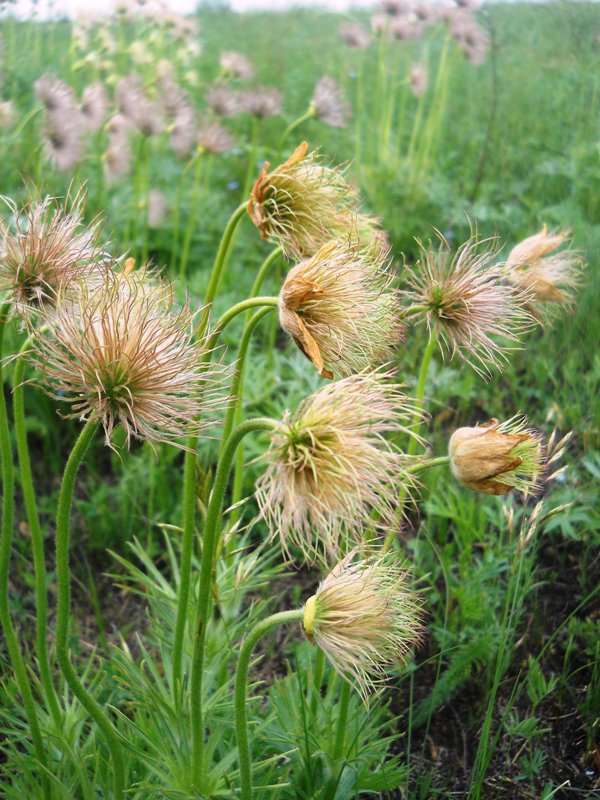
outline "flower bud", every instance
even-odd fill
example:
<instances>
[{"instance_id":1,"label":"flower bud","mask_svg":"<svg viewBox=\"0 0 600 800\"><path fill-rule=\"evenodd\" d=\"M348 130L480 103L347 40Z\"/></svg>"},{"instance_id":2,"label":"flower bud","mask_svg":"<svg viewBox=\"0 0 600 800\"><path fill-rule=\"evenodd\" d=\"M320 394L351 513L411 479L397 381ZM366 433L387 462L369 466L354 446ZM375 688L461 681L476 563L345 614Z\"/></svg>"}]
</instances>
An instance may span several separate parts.
<instances>
[{"instance_id":1,"label":"flower bud","mask_svg":"<svg viewBox=\"0 0 600 800\"><path fill-rule=\"evenodd\" d=\"M514 417L503 424L494 418L482 426L460 428L454 432L449 443L449 451L451 470L456 479L469 488L479 492L495 495L504 495L514 489L524 492L534 489L541 469L542 451L539 434L525 428L526 418Z\"/></svg>"}]
</instances>

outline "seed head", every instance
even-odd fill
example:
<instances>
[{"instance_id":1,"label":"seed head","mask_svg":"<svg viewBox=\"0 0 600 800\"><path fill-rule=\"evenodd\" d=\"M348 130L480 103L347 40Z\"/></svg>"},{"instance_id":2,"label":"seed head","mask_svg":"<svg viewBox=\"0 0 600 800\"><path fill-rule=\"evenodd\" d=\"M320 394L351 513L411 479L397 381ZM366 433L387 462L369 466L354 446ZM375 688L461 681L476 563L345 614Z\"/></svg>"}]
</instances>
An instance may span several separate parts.
<instances>
[{"instance_id":1,"label":"seed head","mask_svg":"<svg viewBox=\"0 0 600 800\"><path fill-rule=\"evenodd\" d=\"M13 201L7 198L2 198L12 215L12 223L0 222L0 290L9 292L14 311L24 319L29 320L40 311L55 306L60 295L65 294L73 282L101 269L99 262L103 259L98 243L98 222L83 226L82 208L84 197L80 192L64 207L60 206L55 198L47 197L40 201L31 201L19 209Z\"/></svg>"},{"instance_id":2,"label":"seed head","mask_svg":"<svg viewBox=\"0 0 600 800\"><path fill-rule=\"evenodd\" d=\"M220 64L223 74L228 77L240 80L246 80L251 79L254 75L254 67L246 57L239 52L231 51L223 51L220 56Z\"/></svg>"},{"instance_id":3,"label":"seed head","mask_svg":"<svg viewBox=\"0 0 600 800\"><path fill-rule=\"evenodd\" d=\"M276 116L281 113L282 103L282 94L276 89L268 87L258 87L258 88L239 93L239 98L241 109L250 115L260 119Z\"/></svg>"},{"instance_id":4,"label":"seed head","mask_svg":"<svg viewBox=\"0 0 600 800\"><path fill-rule=\"evenodd\" d=\"M189 156L193 149L198 135L195 110L191 104L186 102L179 105L170 128L170 144L175 154L180 158L184 158Z\"/></svg>"},{"instance_id":5,"label":"seed head","mask_svg":"<svg viewBox=\"0 0 600 800\"><path fill-rule=\"evenodd\" d=\"M108 109L108 98L103 84L99 83L92 83L85 88L82 97L80 108L81 117L84 127L91 131L95 131L99 130L105 120Z\"/></svg>"},{"instance_id":6,"label":"seed head","mask_svg":"<svg viewBox=\"0 0 600 800\"><path fill-rule=\"evenodd\" d=\"M359 24L349 22L351 23L342 23L339 27L339 32L342 39L347 46L353 49L363 50L367 48L371 41L371 36L369 32Z\"/></svg>"},{"instance_id":7,"label":"seed head","mask_svg":"<svg viewBox=\"0 0 600 800\"><path fill-rule=\"evenodd\" d=\"M308 561L322 556L327 559L346 553L349 547L363 545L366 528L384 531L394 522L399 491L402 485L411 486L411 476L405 472L410 459L385 438L386 434L396 432L411 433L406 429L415 411L397 385L389 381L391 376L380 372L364 372L327 385L303 401L292 415L287 412L273 434L266 456L269 466L257 484L257 498L261 515L266 520L272 537L279 536L284 552L289 553L290 544L297 546Z\"/></svg>"},{"instance_id":8,"label":"seed head","mask_svg":"<svg viewBox=\"0 0 600 800\"><path fill-rule=\"evenodd\" d=\"M469 488L479 492L495 495L505 495L513 489L526 493L536 488L539 475L542 469L542 447L540 434L526 427L526 419L518 415L503 423L493 419L485 425L461 428L454 432L449 443L449 451L451 470L456 479Z\"/></svg>"},{"instance_id":9,"label":"seed head","mask_svg":"<svg viewBox=\"0 0 600 800\"><path fill-rule=\"evenodd\" d=\"M16 109L12 101L4 101L0 100L0 129L7 129L12 127L16 119L17 114Z\"/></svg>"},{"instance_id":10,"label":"seed head","mask_svg":"<svg viewBox=\"0 0 600 800\"><path fill-rule=\"evenodd\" d=\"M427 72L423 66L419 64L414 64L410 71L410 84L412 93L416 97L421 97L426 93L428 84Z\"/></svg>"},{"instance_id":11,"label":"seed head","mask_svg":"<svg viewBox=\"0 0 600 800\"><path fill-rule=\"evenodd\" d=\"M120 80L116 87L115 93L119 110L127 120L145 136L151 136L159 134L163 129L163 120L161 111L157 104L150 100L146 94L141 80L138 76L133 74Z\"/></svg>"},{"instance_id":12,"label":"seed head","mask_svg":"<svg viewBox=\"0 0 600 800\"><path fill-rule=\"evenodd\" d=\"M205 120L201 125L198 134L197 145L200 151L217 154L222 154L232 150L235 145L235 140L225 127L218 122L209 120Z\"/></svg>"},{"instance_id":13,"label":"seed head","mask_svg":"<svg viewBox=\"0 0 600 800\"><path fill-rule=\"evenodd\" d=\"M239 93L228 87L215 86L208 91L206 97L206 102L211 109L217 116L226 117L230 117L234 116L240 112L241 106Z\"/></svg>"},{"instance_id":14,"label":"seed head","mask_svg":"<svg viewBox=\"0 0 600 800\"><path fill-rule=\"evenodd\" d=\"M77 107L75 96L71 87L63 81L56 78L48 74L44 74L34 84L34 90L37 98L43 105L48 115L70 115Z\"/></svg>"},{"instance_id":15,"label":"seed head","mask_svg":"<svg viewBox=\"0 0 600 800\"><path fill-rule=\"evenodd\" d=\"M574 303L573 290L580 284L582 265L582 261L579 254L569 249L554 252L568 240L568 231L548 232L546 224L539 233L525 239L511 250L506 263L508 281L531 296L534 312L538 303L557 303L569 306Z\"/></svg>"},{"instance_id":16,"label":"seed head","mask_svg":"<svg viewBox=\"0 0 600 800\"><path fill-rule=\"evenodd\" d=\"M109 445L118 423L125 429L128 446L132 437L157 442L172 442L199 430L201 414L218 402L214 397L215 371L201 359L204 342L194 339L193 320L187 305L177 312L172 310L173 292L169 285L148 281L148 272L107 271L101 288L79 282L75 297L46 318L47 332L36 336L33 357L45 374L45 390L70 406L70 417L101 422Z\"/></svg>"},{"instance_id":17,"label":"seed head","mask_svg":"<svg viewBox=\"0 0 600 800\"><path fill-rule=\"evenodd\" d=\"M282 326L323 377L333 379L334 373L344 376L377 366L389 359L400 340L403 329L397 293L391 288L392 278L387 269L386 255L382 250L375 261L348 244L333 241L321 247L313 257L298 264L288 274L279 296L279 318Z\"/></svg>"},{"instance_id":18,"label":"seed head","mask_svg":"<svg viewBox=\"0 0 600 800\"><path fill-rule=\"evenodd\" d=\"M49 163L60 172L70 172L82 161L84 149L84 143L82 135L81 118L78 113L70 117L60 117L56 115L47 118L42 131L42 145L45 156Z\"/></svg>"},{"instance_id":19,"label":"seed head","mask_svg":"<svg viewBox=\"0 0 600 800\"><path fill-rule=\"evenodd\" d=\"M287 256L299 259L311 256L323 245L334 239L343 239L348 235L358 203L356 191L351 187L340 169L327 167L320 163L317 152L308 153L308 144L304 142L299 145L286 162L269 172L270 163L266 162L252 189L248 206L248 212L262 238L279 244Z\"/></svg>"},{"instance_id":20,"label":"seed head","mask_svg":"<svg viewBox=\"0 0 600 800\"><path fill-rule=\"evenodd\" d=\"M436 249L430 243L427 247L419 242L420 258L409 279L410 290L406 293L413 302L417 318L425 321L429 330L435 329L439 337L440 347L452 357L459 354L482 376L490 376L492 368L501 368L508 360L506 353L513 349L507 342L519 342L521 335L532 327L536 321L524 307L527 296L522 291L504 281L502 265L493 263L497 254L491 249L478 253L476 238L470 239L453 255L448 242L440 235L440 244Z\"/></svg>"},{"instance_id":21,"label":"seed head","mask_svg":"<svg viewBox=\"0 0 600 800\"><path fill-rule=\"evenodd\" d=\"M348 118L351 114L351 107L344 99L343 94L341 89L335 80L328 76L324 76L318 82L315 87L310 106L310 111L313 116L324 124L336 128L342 128L346 127Z\"/></svg>"},{"instance_id":22,"label":"seed head","mask_svg":"<svg viewBox=\"0 0 600 800\"><path fill-rule=\"evenodd\" d=\"M369 692L382 683L389 672L400 663L404 663L411 649L420 642L422 635L422 611L420 599L410 587L410 574L405 568L384 557L354 561L354 554L348 554L319 585L315 595L305 603L303 626L307 637L322 649L338 673L356 687L366 702Z\"/></svg>"}]
</instances>

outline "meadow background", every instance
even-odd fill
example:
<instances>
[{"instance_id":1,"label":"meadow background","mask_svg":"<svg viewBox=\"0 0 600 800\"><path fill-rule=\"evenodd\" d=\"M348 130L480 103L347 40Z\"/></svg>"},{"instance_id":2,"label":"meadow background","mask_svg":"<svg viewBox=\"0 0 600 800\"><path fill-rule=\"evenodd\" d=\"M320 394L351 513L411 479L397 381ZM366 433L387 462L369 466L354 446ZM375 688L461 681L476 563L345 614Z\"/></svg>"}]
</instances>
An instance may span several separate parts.
<instances>
[{"instance_id":1,"label":"meadow background","mask_svg":"<svg viewBox=\"0 0 600 800\"><path fill-rule=\"evenodd\" d=\"M402 535L428 603L427 638L369 723L369 736L381 742L364 771L330 788L322 762L336 707L297 709L288 683L306 678L307 646L281 639L265 646L263 727L282 753L297 748L292 767L282 765L289 786L264 792L272 797L380 797L559 798L600 797L600 515L597 483L600 476L600 264L600 7L592 3L488 4L477 15L492 39L484 62L474 66L438 27L418 41L396 42L385 55L386 86L405 79L415 61L425 65L430 85L421 99L406 93L386 140L382 97L376 106L382 55L376 43L364 51L348 49L338 34L339 23L353 19L369 27L367 11L339 15L320 10L235 14L220 6L198 10L200 54L178 62L179 41L158 38L139 20L120 23L118 46L108 70L75 43L71 21L18 22L8 16L1 20L2 97L18 110L14 124L0 131L0 191L19 201L30 191L64 195L70 182L87 184L86 219L103 216L114 254L127 253L163 267L183 299L187 285L192 304L203 297L215 249L225 223L242 198L250 155L254 155L253 177L266 157L274 161L283 129L306 110L316 81L325 74L338 81L354 110L346 128L332 128L310 119L292 133L285 150L305 139L335 163L344 163L365 197L365 208L383 220L399 270L416 258L415 237L427 240L438 230L458 245L476 228L482 237L496 236L506 249L542 227L568 228L589 265L573 311L531 335L503 373L486 382L470 369L435 359L427 385L430 442L441 453L453 429L493 417L508 418L520 409L545 433L575 431L565 458L568 469L550 490L550 508L570 504L539 527L533 547L521 554L515 532L527 508L514 501L512 528L503 512L504 500L470 495L441 472L427 477L427 500ZM279 88L283 98L283 114L263 121L254 151L251 122L246 114L225 121L237 144L226 154L206 158L198 181L181 182L183 165L159 136L144 156L147 167L108 184L102 174L103 131L93 135L81 165L67 175L55 171L43 158L34 82L45 72L63 79L78 91L97 76L151 70L156 54L173 59L179 77L192 73L185 87L199 108L217 73L220 51L244 52L256 69L255 82ZM149 623L145 599L161 585L167 606L174 561L165 543L165 524L179 520L182 453L160 446L158 460L145 443L122 459L97 440L78 482L73 537L74 604L82 662L113 664L105 674L122 671L112 691L130 696L135 680L113 648L123 640L138 656ZM244 398L247 413L277 415L317 387L318 380L286 337L267 325L254 345ZM51 532L60 472L77 426L57 416L57 403L33 389L28 396L28 431L40 511L47 535L50 605L53 591ZM9 668L2 681L5 797L36 797ZM24 649L32 646L34 600L29 541L21 498L17 495L19 530L13 552L10 603ZM216 306L217 314L247 295L259 264L269 251L247 220L240 228ZM184 791L163 794L157 774L177 770L176 745L145 741L161 727L154 721L137 744L151 751L136 798L188 797ZM306 593L319 580L316 571L281 573L270 564L256 592L269 607ZM423 336L416 334L398 352L399 375L414 389ZM139 222L149 187L163 193L165 211L156 227ZM218 443L203 444L200 482L209 483ZM85 761L95 740L79 723L77 748ZM260 468L251 464L244 474L243 496L249 495ZM236 344L242 327L232 325L224 341ZM182 240L189 229L189 255L181 266ZM265 287L276 294L282 275L277 271ZM263 449L253 442L244 453L248 462ZM136 61L130 47L136 40L142 43ZM269 776L274 784L281 776L274 766Z\"/></svg>"}]
</instances>

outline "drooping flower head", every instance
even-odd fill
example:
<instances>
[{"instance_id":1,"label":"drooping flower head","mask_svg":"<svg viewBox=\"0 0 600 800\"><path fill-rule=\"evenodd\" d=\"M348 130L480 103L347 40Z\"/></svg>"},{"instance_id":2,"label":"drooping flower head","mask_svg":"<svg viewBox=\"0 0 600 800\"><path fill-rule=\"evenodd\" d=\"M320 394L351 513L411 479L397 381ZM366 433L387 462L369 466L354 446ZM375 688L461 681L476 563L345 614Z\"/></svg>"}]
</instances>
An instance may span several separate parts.
<instances>
[{"instance_id":1,"label":"drooping flower head","mask_svg":"<svg viewBox=\"0 0 600 800\"><path fill-rule=\"evenodd\" d=\"M194 148L198 134L195 109L188 101L179 104L169 129L170 133L170 143L173 150L176 155L181 158L189 157Z\"/></svg>"},{"instance_id":2,"label":"drooping flower head","mask_svg":"<svg viewBox=\"0 0 600 800\"><path fill-rule=\"evenodd\" d=\"M227 77L242 80L246 80L251 79L254 75L254 68L250 61L241 53L234 51L225 51L220 54L219 60L222 72Z\"/></svg>"},{"instance_id":3,"label":"drooping flower head","mask_svg":"<svg viewBox=\"0 0 600 800\"><path fill-rule=\"evenodd\" d=\"M262 238L279 244L287 256L299 259L311 256L323 245L334 239L345 238L348 234L358 203L356 191L350 186L341 169L324 166L319 160L317 152L308 153L308 143L302 142L286 162L269 172L270 164L266 162L252 189L248 206L248 212Z\"/></svg>"},{"instance_id":4,"label":"drooping flower head","mask_svg":"<svg viewBox=\"0 0 600 800\"><path fill-rule=\"evenodd\" d=\"M422 635L422 609L420 600L410 585L410 573L403 567L384 557L355 561L353 554L348 554L331 572L319 586L315 594L305 603L303 625L307 638L322 649L337 672L355 686L365 701L369 692L383 682L390 671L405 661L412 648L419 643Z\"/></svg>"},{"instance_id":5,"label":"drooping flower head","mask_svg":"<svg viewBox=\"0 0 600 800\"><path fill-rule=\"evenodd\" d=\"M37 336L34 342L33 358L45 375L44 388L70 407L68 416L84 420L94 420L102 424L109 445L117 425L121 425L126 434L128 445L133 437L154 442L172 442L199 430L201 414L216 403L214 368L203 363L202 352L205 343L194 337L194 319L187 306L174 312L172 288L166 284L149 281L147 271L107 271L102 285L98 288L81 281L74 297L46 319L47 331Z\"/></svg>"},{"instance_id":6,"label":"drooping flower head","mask_svg":"<svg viewBox=\"0 0 600 800\"><path fill-rule=\"evenodd\" d=\"M416 64L411 68L409 76L411 91L415 97L421 97L426 93L428 85L428 79L426 69L420 64Z\"/></svg>"},{"instance_id":7,"label":"drooping flower head","mask_svg":"<svg viewBox=\"0 0 600 800\"><path fill-rule=\"evenodd\" d=\"M232 150L235 145L235 139L224 126L217 121L211 120L204 120L201 124L198 132L197 145L199 151L216 154L222 154Z\"/></svg>"},{"instance_id":8,"label":"drooping flower head","mask_svg":"<svg viewBox=\"0 0 600 800\"><path fill-rule=\"evenodd\" d=\"M134 73L118 81L115 92L119 110L124 117L141 133L145 136L153 136L158 134L163 130L164 124L161 107L147 96L141 79Z\"/></svg>"},{"instance_id":9,"label":"drooping flower head","mask_svg":"<svg viewBox=\"0 0 600 800\"><path fill-rule=\"evenodd\" d=\"M371 35L367 30L357 23L348 22L342 23L339 27L339 32L340 36L346 45L353 49L362 50L367 48L371 41Z\"/></svg>"},{"instance_id":10,"label":"drooping flower head","mask_svg":"<svg viewBox=\"0 0 600 800\"><path fill-rule=\"evenodd\" d=\"M351 106L345 100L341 89L335 80L328 76L324 76L317 83L314 90L309 109L311 114L322 123L331 127L342 128L346 127L348 118L351 113Z\"/></svg>"},{"instance_id":11,"label":"drooping flower head","mask_svg":"<svg viewBox=\"0 0 600 800\"><path fill-rule=\"evenodd\" d=\"M556 303L570 306L573 302L573 292L580 283L582 262L579 254L567 248L556 252L568 239L569 231L548 232L546 224L539 233L525 239L511 250L506 263L507 277L510 282L530 295L534 308L541 303Z\"/></svg>"},{"instance_id":12,"label":"drooping flower head","mask_svg":"<svg viewBox=\"0 0 600 800\"><path fill-rule=\"evenodd\" d=\"M206 97L206 101L211 110L218 116L227 117L233 116L240 112L241 108L239 92L225 86L215 86L208 90Z\"/></svg>"},{"instance_id":13,"label":"drooping flower head","mask_svg":"<svg viewBox=\"0 0 600 800\"><path fill-rule=\"evenodd\" d=\"M513 489L526 493L536 488L538 479L542 469L542 447L540 434L526 427L526 418L518 415L503 423L495 419L490 420L487 424L475 427L463 427L454 432L449 443L450 466L453 474L464 486L479 492L495 495L505 495Z\"/></svg>"},{"instance_id":14,"label":"drooping flower head","mask_svg":"<svg viewBox=\"0 0 600 800\"><path fill-rule=\"evenodd\" d=\"M83 124L89 131L98 131L104 122L108 111L108 99L106 91L102 83L97 82L89 85L84 89L80 106L80 112Z\"/></svg>"},{"instance_id":15,"label":"drooping flower head","mask_svg":"<svg viewBox=\"0 0 600 800\"><path fill-rule=\"evenodd\" d=\"M42 146L44 154L49 163L60 172L71 172L81 162L84 152L84 146L83 133L80 114L76 109L72 116L51 115L46 118L42 131Z\"/></svg>"},{"instance_id":16,"label":"drooping flower head","mask_svg":"<svg viewBox=\"0 0 600 800\"><path fill-rule=\"evenodd\" d=\"M41 310L55 306L58 299L74 281L101 269L102 253L98 244L99 224L95 222L87 226L83 224L82 208L84 196L80 193L62 207L55 198L47 197L39 201L30 201L22 208L18 208L14 202L7 198L2 198L9 209L12 218L9 222L0 221L0 291L9 291L14 311L24 319L30 319Z\"/></svg>"},{"instance_id":17,"label":"drooping flower head","mask_svg":"<svg viewBox=\"0 0 600 800\"><path fill-rule=\"evenodd\" d=\"M411 275L407 294L414 304L416 319L424 320L429 330L436 330L442 350L452 357L459 354L483 376L489 375L492 367L500 369L508 360L506 355L520 340L521 335L535 324L535 320L524 308L526 297L524 293L504 280L502 265L495 263L496 254L492 249L478 251L476 238L470 239L453 254L447 241L440 234L440 245L436 247L419 243L420 258Z\"/></svg>"},{"instance_id":18,"label":"drooping flower head","mask_svg":"<svg viewBox=\"0 0 600 800\"><path fill-rule=\"evenodd\" d=\"M332 242L322 246L312 258L303 261L291 269L286 278L279 296L279 318L282 326L323 377L344 376L377 366L389 359L400 340L403 330L397 293L391 287L392 277L387 268L387 254L381 250L372 258L349 243Z\"/></svg>"},{"instance_id":19,"label":"drooping flower head","mask_svg":"<svg viewBox=\"0 0 600 800\"><path fill-rule=\"evenodd\" d=\"M279 537L285 552L294 544L310 561L320 556L328 559L346 553L350 547L362 544L366 529L383 531L396 522L396 509L401 486L410 487L410 477L405 470L409 460L385 435L396 432L406 432L415 411L397 384L392 383L389 375L379 372L364 372L327 385L303 401L293 414L287 413L273 433L267 454L268 468L257 484L257 498L261 514L268 524L272 537Z\"/></svg>"},{"instance_id":20,"label":"drooping flower head","mask_svg":"<svg viewBox=\"0 0 600 800\"><path fill-rule=\"evenodd\" d=\"M241 109L250 115L260 119L276 116L281 113L282 103L283 102L281 92L275 88L269 87L258 87L238 94Z\"/></svg>"}]
</instances>

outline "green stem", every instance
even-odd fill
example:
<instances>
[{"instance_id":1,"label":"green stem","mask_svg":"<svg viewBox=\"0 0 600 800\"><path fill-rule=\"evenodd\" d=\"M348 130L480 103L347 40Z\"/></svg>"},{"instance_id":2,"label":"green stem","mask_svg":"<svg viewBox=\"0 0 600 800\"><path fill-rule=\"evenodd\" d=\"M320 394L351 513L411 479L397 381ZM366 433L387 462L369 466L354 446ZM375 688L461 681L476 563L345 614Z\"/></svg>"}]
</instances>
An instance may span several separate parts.
<instances>
[{"instance_id":1,"label":"green stem","mask_svg":"<svg viewBox=\"0 0 600 800\"><path fill-rule=\"evenodd\" d=\"M333 755L334 760L338 760L343 756L347 722L348 718L349 703L351 692L351 685L345 680L343 680L340 694L338 719Z\"/></svg>"},{"instance_id":2,"label":"green stem","mask_svg":"<svg viewBox=\"0 0 600 800\"><path fill-rule=\"evenodd\" d=\"M213 563L220 532L220 523L225 494L232 464L238 444L251 432L274 429L277 423L270 418L255 418L246 421L236 428L230 436L219 459L205 521L200 572L199 592L191 678L192 749L193 755L192 771L194 788L200 792L204 776L203 754L204 746L204 730L202 710L202 686L206 632L210 610Z\"/></svg>"},{"instance_id":3,"label":"green stem","mask_svg":"<svg viewBox=\"0 0 600 800\"><path fill-rule=\"evenodd\" d=\"M264 282L272 266L283 252L281 247L277 247L265 260L258 271L251 290L250 295L251 298L258 296Z\"/></svg>"},{"instance_id":4,"label":"green stem","mask_svg":"<svg viewBox=\"0 0 600 800\"><path fill-rule=\"evenodd\" d=\"M258 307L262 307L277 308L279 303L278 297L272 296L254 296L236 304L221 316L215 325L208 343L208 349L212 349L223 330L235 317L248 310Z\"/></svg>"},{"instance_id":5,"label":"green stem","mask_svg":"<svg viewBox=\"0 0 600 800\"><path fill-rule=\"evenodd\" d=\"M81 463L90 444L98 429L98 422L88 421L82 430L67 462L63 475L58 504L56 527L56 564L57 586L56 635L57 660L68 685L105 736L113 763L113 800L122 800L124 793L124 763L122 749L117 733L100 706L86 690L80 682L70 660L69 651L70 586L69 558L70 516L76 477Z\"/></svg>"},{"instance_id":6,"label":"green stem","mask_svg":"<svg viewBox=\"0 0 600 800\"><path fill-rule=\"evenodd\" d=\"M323 650L319 647L317 647L314 669L313 680L313 689L310 707L313 722L314 724L317 711L318 703L321 697L321 689L323 681L325 662L325 656Z\"/></svg>"},{"instance_id":7,"label":"green stem","mask_svg":"<svg viewBox=\"0 0 600 800\"><path fill-rule=\"evenodd\" d=\"M238 206L230 218L227 224L221 239L209 281L205 297L205 307L199 327L200 332L204 330L208 321L209 309L215 298L218 290L229 249L235 231L246 211L246 203L244 202Z\"/></svg>"},{"instance_id":8,"label":"green stem","mask_svg":"<svg viewBox=\"0 0 600 800\"><path fill-rule=\"evenodd\" d=\"M406 469L405 472L409 474L416 474L427 469L447 464L451 461L449 456L441 456L418 463Z\"/></svg>"},{"instance_id":9,"label":"green stem","mask_svg":"<svg viewBox=\"0 0 600 800\"><path fill-rule=\"evenodd\" d=\"M431 329L429 336L429 340L424 352L419 372L416 390L414 399L416 408L411 424L413 430L417 428L420 423L427 378L431 362L437 343L436 329ZM397 519L401 520L408 495L408 486L403 485L399 493ZM396 526L391 526L383 545L383 553L387 553L391 548L396 538L397 530ZM407 448L407 456L414 456L418 445L418 440L415 436L411 436Z\"/></svg>"},{"instance_id":10,"label":"green stem","mask_svg":"<svg viewBox=\"0 0 600 800\"><path fill-rule=\"evenodd\" d=\"M41 775L40 779L44 800L51 800L51 791L47 773L47 758L37 716L31 687L24 660L10 615L9 600L9 572L14 520L14 472L7 411L4 390L4 370L3 353L4 335L10 307L7 302L0 309L0 450L2 466L2 485L3 489L2 510L2 534L0 542L0 620L18 689L21 696L35 751L41 767Z\"/></svg>"},{"instance_id":11,"label":"green stem","mask_svg":"<svg viewBox=\"0 0 600 800\"><path fill-rule=\"evenodd\" d=\"M260 119L256 117L252 117L252 124L251 140L246 174L242 191L242 199L246 201L251 188L256 167L257 155L260 130Z\"/></svg>"},{"instance_id":12,"label":"green stem","mask_svg":"<svg viewBox=\"0 0 600 800\"><path fill-rule=\"evenodd\" d=\"M315 118L315 113L310 106L307 111L287 126L282 135L279 141L278 150L278 161L280 161L282 152L285 144L290 134L307 120Z\"/></svg>"},{"instance_id":13,"label":"green stem","mask_svg":"<svg viewBox=\"0 0 600 800\"><path fill-rule=\"evenodd\" d=\"M24 352L29 348L31 339L29 337L22 347L15 365L13 400L14 424L19 462L20 480L32 544L36 591L36 648L42 686L57 731L61 728L62 714L53 684L47 641L47 578L44 549L44 539L39 519L33 482L27 438L24 405L24 373L25 363Z\"/></svg>"},{"instance_id":14,"label":"green stem","mask_svg":"<svg viewBox=\"0 0 600 800\"><path fill-rule=\"evenodd\" d=\"M253 649L261 638L274 627L303 620L304 609L297 609L273 614L257 624L248 635L244 641L241 648L236 673L235 696L235 719L240 777L241 800L252 800L252 771L247 724L247 694L248 672Z\"/></svg>"}]
</instances>

